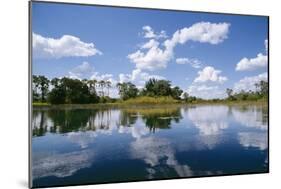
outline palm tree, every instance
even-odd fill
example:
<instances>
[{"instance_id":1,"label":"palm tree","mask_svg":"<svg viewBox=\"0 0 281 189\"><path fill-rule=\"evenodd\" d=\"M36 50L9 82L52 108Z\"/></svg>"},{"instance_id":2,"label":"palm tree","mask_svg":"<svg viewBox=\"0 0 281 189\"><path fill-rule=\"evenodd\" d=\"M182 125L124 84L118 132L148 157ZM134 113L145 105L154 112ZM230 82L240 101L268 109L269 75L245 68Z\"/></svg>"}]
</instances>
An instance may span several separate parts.
<instances>
[{"instance_id":1,"label":"palm tree","mask_svg":"<svg viewBox=\"0 0 281 189\"><path fill-rule=\"evenodd\" d=\"M100 80L99 82L99 86L100 86L102 91L101 92L102 96L104 96L104 91L105 81L104 80Z\"/></svg>"},{"instance_id":2,"label":"palm tree","mask_svg":"<svg viewBox=\"0 0 281 189\"><path fill-rule=\"evenodd\" d=\"M38 94L38 90L39 86L40 85L38 76L34 75L33 74L33 79L32 80L33 84L33 88L36 94Z\"/></svg>"},{"instance_id":3,"label":"palm tree","mask_svg":"<svg viewBox=\"0 0 281 189\"><path fill-rule=\"evenodd\" d=\"M88 80L88 82L87 82L89 86L89 88L91 93L96 93L96 88L97 80L93 79L94 80Z\"/></svg>"},{"instance_id":4,"label":"palm tree","mask_svg":"<svg viewBox=\"0 0 281 189\"><path fill-rule=\"evenodd\" d=\"M109 95L109 88L111 88L111 83L108 79L105 83L105 85L108 91L108 97Z\"/></svg>"},{"instance_id":5,"label":"palm tree","mask_svg":"<svg viewBox=\"0 0 281 189\"><path fill-rule=\"evenodd\" d=\"M123 83L118 82L116 85L116 86L120 91L122 84Z\"/></svg>"},{"instance_id":6,"label":"palm tree","mask_svg":"<svg viewBox=\"0 0 281 189\"><path fill-rule=\"evenodd\" d=\"M44 102L45 100L45 96L47 95L49 87L49 83L50 83L49 79L44 76L40 75L39 75L37 79L38 79L39 86L41 93L41 101Z\"/></svg>"},{"instance_id":7,"label":"palm tree","mask_svg":"<svg viewBox=\"0 0 281 189\"><path fill-rule=\"evenodd\" d=\"M260 86L260 84L258 83L253 84L255 85L256 91L258 93Z\"/></svg>"}]
</instances>

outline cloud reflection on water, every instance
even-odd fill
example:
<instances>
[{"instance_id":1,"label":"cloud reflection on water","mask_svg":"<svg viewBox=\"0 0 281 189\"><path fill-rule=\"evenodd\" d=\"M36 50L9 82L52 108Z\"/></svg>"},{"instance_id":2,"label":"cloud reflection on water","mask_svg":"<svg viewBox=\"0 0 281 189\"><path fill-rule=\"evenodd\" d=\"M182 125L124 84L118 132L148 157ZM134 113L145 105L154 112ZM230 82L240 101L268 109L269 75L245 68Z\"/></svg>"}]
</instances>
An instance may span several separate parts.
<instances>
[{"instance_id":1,"label":"cloud reflection on water","mask_svg":"<svg viewBox=\"0 0 281 189\"><path fill-rule=\"evenodd\" d=\"M64 177L70 176L81 169L92 166L94 154L91 146L96 140L97 137L107 135L109 137L119 135L130 135L131 138L127 144L129 153L121 157L142 160L149 166L145 168L148 178L156 178L159 174L163 177L167 176L167 172L171 170L181 177L188 177L197 174L198 170L192 170L189 165L180 163L177 159L177 152L183 152L207 150L212 150L224 142L225 134L230 126L230 118L233 118L244 127L257 130L245 131L239 127L236 131L238 144L245 148L255 148L259 150L266 150L268 145L267 132L267 112L260 108L254 107L243 108L224 106L195 106L172 110L151 110L147 111L144 109L139 112L135 110L126 111L121 109L118 110L88 111L83 112L83 116L73 120L73 116L79 116L77 112L62 112L63 119L60 119L52 114L45 111L34 114L32 127L35 131L34 137L40 136L44 136L45 132L50 132L56 135L60 133L63 140L79 146L81 150L65 153L57 153L41 155L35 151L33 161L33 175L35 179L49 176ZM180 137L174 140L170 137L158 135L164 129L181 129ZM197 128L197 133L191 135L189 129ZM216 174L216 172L201 171L204 175L211 174ZM183 123L188 124L186 128L174 123ZM107 154L111 153L110 148Z\"/></svg>"},{"instance_id":2,"label":"cloud reflection on water","mask_svg":"<svg viewBox=\"0 0 281 189\"><path fill-rule=\"evenodd\" d=\"M228 128L229 126L227 121L228 117L229 109L227 106L197 106L195 107L187 108L185 113L189 119L193 124L199 131L199 135L197 137L199 144L201 144L209 149L214 149L221 142L221 138L222 132ZM204 148L199 146L201 149Z\"/></svg>"},{"instance_id":3,"label":"cloud reflection on water","mask_svg":"<svg viewBox=\"0 0 281 189\"><path fill-rule=\"evenodd\" d=\"M262 133L246 132L240 132L239 134L238 132L239 141L242 146L246 148L253 147L257 148L261 150L266 150L268 146L268 140L267 135L266 133Z\"/></svg>"},{"instance_id":4,"label":"cloud reflection on water","mask_svg":"<svg viewBox=\"0 0 281 189\"><path fill-rule=\"evenodd\" d=\"M252 106L250 107L245 108L233 107L232 109L232 113L236 121L247 127L254 128L262 130L267 130L268 128L268 120L267 113L268 115L267 108L268 107L262 107Z\"/></svg>"},{"instance_id":5,"label":"cloud reflection on water","mask_svg":"<svg viewBox=\"0 0 281 189\"><path fill-rule=\"evenodd\" d=\"M92 163L94 155L93 151L87 150L83 150L81 151L77 151L66 153L56 153L44 154L40 156L39 154L34 154L33 157L32 171L34 179L44 177L50 176L63 177L70 176L80 169L90 167Z\"/></svg>"},{"instance_id":6,"label":"cloud reflection on water","mask_svg":"<svg viewBox=\"0 0 281 189\"><path fill-rule=\"evenodd\" d=\"M149 137L141 138L136 140L131 143L131 155L133 159L139 159L143 160L148 164L151 166L147 169L148 174L148 178L153 178L156 173L158 174L162 172L163 176L166 173L162 171L164 170L159 169L159 165L163 166L167 166L170 168L174 169L178 176L183 177L192 176L193 172L192 171L188 165L181 165L176 159L175 152L169 140L165 138L159 138L153 137Z\"/></svg>"}]
</instances>

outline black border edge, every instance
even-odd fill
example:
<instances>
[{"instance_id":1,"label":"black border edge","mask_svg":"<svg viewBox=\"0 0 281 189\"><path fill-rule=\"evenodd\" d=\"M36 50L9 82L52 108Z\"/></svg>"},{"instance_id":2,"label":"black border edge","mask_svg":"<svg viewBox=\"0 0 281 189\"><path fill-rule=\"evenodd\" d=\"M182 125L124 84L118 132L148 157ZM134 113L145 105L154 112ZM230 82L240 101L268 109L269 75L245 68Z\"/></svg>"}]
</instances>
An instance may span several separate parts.
<instances>
[{"instance_id":1,"label":"black border edge","mask_svg":"<svg viewBox=\"0 0 281 189\"><path fill-rule=\"evenodd\" d=\"M268 69L267 72L268 88L268 126L267 132L268 142L267 150L268 158L268 173L270 173L270 149L269 151L270 145L270 16L267 16L267 23L268 27L267 38L267 52L268 60L267 65Z\"/></svg>"},{"instance_id":2,"label":"black border edge","mask_svg":"<svg viewBox=\"0 0 281 189\"><path fill-rule=\"evenodd\" d=\"M28 138L28 160L29 158L28 167L28 188L44 188L59 187L82 186L90 185L109 184L129 183L138 182L146 182L166 180L176 180L194 178L204 178L215 177L234 176L245 175L258 174L266 174L270 173L270 149L269 151L270 143L270 72L270 25L270 15L242 14L235 13L217 12L197 11L187 10L182 10L170 9L156 8L138 7L130 6L108 5L85 3L63 2L51 1L33 0L29 0L28 5L28 58L28 80L29 78L28 85ZM31 90L32 82L32 3L58 4L70 5L91 6L113 8L126 8L131 9L150 10L167 11L186 12L199 13L214 14L218 14L238 16L247 16L266 17L268 28L267 37L268 53L267 51L268 59L267 65L268 67L267 73L268 83L268 126L267 132L268 142L267 150L268 158L268 169L264 172L254 172L231 174L208 175L200 176L183 177L169 178L165 178L149 180L139 180L121 181L111 182L89 183L85 183L65 185L58 185L46 186L34 187L32 179L32 152L31 148L32 142L32 130L31 126L32 114L32 94Z\"/></svg>"}]
</instances>

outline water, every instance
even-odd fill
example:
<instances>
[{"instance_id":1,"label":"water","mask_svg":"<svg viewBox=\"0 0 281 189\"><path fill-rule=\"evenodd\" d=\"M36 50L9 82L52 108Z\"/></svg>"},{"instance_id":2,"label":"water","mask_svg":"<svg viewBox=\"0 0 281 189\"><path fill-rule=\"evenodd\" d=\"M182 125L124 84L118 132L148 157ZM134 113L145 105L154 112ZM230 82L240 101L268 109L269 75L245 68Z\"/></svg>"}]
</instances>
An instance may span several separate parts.
<instances>
[{"instance_id":1,"label":"water","mask_svg":"<svg viewBox=\"0 0 281 189\"><path fill-rule=\"evenodd\" d=\"M199 106L159 108L153 107L113 109L33 109L32 132L32 170L34 187L97 183L144 180L231 174L268 172L268 111L267 106L231 106L215 105L209 106L197 105Z\"/></svg>"}]
</instances>

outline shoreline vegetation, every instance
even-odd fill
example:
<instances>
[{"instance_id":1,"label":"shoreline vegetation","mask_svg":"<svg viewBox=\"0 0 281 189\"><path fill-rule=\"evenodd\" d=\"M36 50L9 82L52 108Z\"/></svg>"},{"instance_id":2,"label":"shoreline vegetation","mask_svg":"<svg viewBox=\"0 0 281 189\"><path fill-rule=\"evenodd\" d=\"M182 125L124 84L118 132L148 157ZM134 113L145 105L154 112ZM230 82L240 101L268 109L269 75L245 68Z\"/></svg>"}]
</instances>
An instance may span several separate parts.
<instances>
[{"instance_id":1,"label":"shoreline vegetation","mask_svg":"<svg viewBox=\"0 0 281 189\"><path fill-rule=\"evenodd\" d=\"M128 101L130 102L123 101L119 101L112 103L106 103L84 104L55 104L36 102L31 104L35 108L122 108L131 107L144 108L148 106L151 108L155 108L159 107L164 108L179 106L184 106L203 105L227 105L236 106L234 105L240 106L257 105L264 106L268 106L268 99L262 98L264 99L255 100L235 101L221 100L217 101L207 100L199 101L188 103L180 101L169 101L165 100L160 102L161 103L157 103L155 102L159 102L159 98L157 101L153 102L154 98L150 96L151 103L149 102L143 102L143 101L139 99L135 99Z\"/></svg>"},{"instance_id":2,"label":"shoreline vegetation","mask_svg":"<svg viewBox=\"0 0 281 189\"><path fill-rule=\"evenodd\" d=\"M88 108L125 107L129 106L133 107L135 106L139 107L148 105L153 106L158 106L195 105L214 104L237 105L268 105L268 81L261 81L255 84L256 90L254 91L245 91L235 92L227 87L226 92L227 97L223 99L204 99L189 95L177 86L172 87L171 81L165 80L159 80L152 78L147 81L142 89L137 88L132 82L117 83L114 87L111 81L85 80L73 79L65 77L61 78L55 78L50 80L44 76L37 76L33 75L32 87L33 91L33 104L32 102L33 107L50 107L54 108L65 107L71 107L75 108L79 107ZM115 87L117 87L120 98L114 98L110 97L110 89Z\"/></svg>"}]
</instances>

